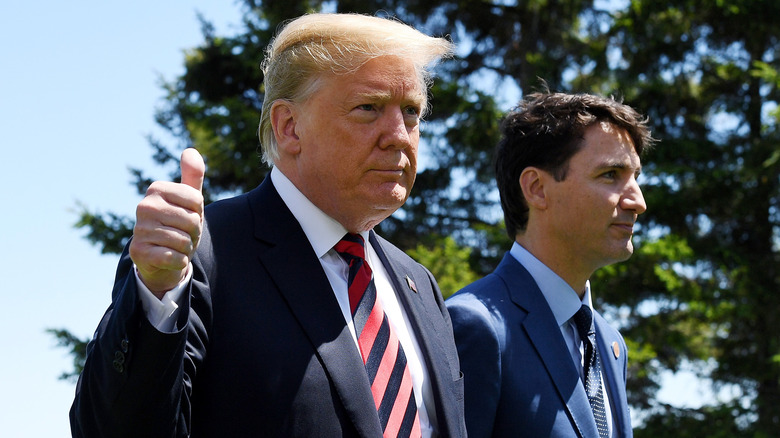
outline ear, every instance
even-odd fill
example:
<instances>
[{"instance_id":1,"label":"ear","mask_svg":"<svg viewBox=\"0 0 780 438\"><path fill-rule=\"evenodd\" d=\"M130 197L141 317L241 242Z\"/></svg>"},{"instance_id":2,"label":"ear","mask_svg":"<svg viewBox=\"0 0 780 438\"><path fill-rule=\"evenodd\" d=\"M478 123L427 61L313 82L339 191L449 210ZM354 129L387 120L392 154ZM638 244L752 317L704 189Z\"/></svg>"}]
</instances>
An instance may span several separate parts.
<instances>
[{"instance_id":1,"label":"ear","mask_svg":"<svg viewBox=\"0 0 780 438\"><path fill-rule=\"evenodd\" d=\"M272 126L273 132L279 147L279 152L282 154L297 155L300 151L299 138L296 132L296 127L298 116L294 103L282 99L278 99L272 104L270 110L270 121Z\"/></svg>"},{"instance_id":2,"label":"ear","mask_svg":"<svg viewBox=\"0 0 780 438\"><path fill-rule=\"evenodd\" d=\"M547 208L548 200L545 191L545 183L549 176L546 172L534 167L527 167L522 172L519 179L519 183L525 199L529 207L533 209L543 210Z\"/></svg>"}]
</instances>

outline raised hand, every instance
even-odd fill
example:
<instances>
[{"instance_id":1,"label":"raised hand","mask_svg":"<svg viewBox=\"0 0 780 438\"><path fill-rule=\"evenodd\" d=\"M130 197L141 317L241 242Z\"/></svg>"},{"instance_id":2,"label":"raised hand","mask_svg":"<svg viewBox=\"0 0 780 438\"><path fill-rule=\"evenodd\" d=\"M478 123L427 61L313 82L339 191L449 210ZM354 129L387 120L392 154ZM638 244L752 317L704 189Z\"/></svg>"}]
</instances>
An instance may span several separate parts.
<instances>
[{"instance_id":1,"label":"raised hand","mask_svg":"<svg viewBox=\"0 0 780 438\"><path fill-rule=\"evenodd\" d=\"M137 207L135 228L129 251L143 283L159 298L177 285L185 278L189 264L201 237L203 222L204 200L202 193L205 170L205 166L202 156L194 149L190 148L183 151L181 158L181 183L157 181L150 185L144 198Z\"/></svg>"}]
</instances>

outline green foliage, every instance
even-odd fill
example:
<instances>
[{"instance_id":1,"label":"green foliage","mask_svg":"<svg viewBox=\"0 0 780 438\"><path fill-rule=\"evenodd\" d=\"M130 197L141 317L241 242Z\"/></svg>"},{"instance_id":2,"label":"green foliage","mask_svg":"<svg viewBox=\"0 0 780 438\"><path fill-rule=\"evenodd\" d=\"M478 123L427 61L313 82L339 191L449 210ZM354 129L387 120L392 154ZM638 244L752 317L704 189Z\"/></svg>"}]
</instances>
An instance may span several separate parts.
<instances>
[{"instance_id":1,"label":"green foliage","mask_svg":"<svg viewBox=\"0 0 780 438\"><path fill-rule=\"evenodd\" d=\"M59 377L59 379L75 382L83 369L86 357L86 349L89 339L83 340L79 339L66 330L60 329L47 329L46 332L52 335L57 341L57 346L66 348L73 359L73 370L69 372L63 372Z\"/></svg>"},{"instance_id":2,"label":"green foliage","mask_svg":"<svg viewBox=\"0 0 780 438\"><path fill-rule=\"evenodd\" d=\"M664 437L687 438L712 437L719 438L756 438L773 436L765 433L754 433L743 429L735 419L744 419L747 413L746 409L738 404L730 403L712 406L708 405L697 409L689 409L677 408L667 405L662 405L655 413L644 420L644 427L635 431L635 438L653 438Z\"/></svg>"},{"instance_id":3,"label":"green foliage","mask_svg":"<svg viewBox=\"0 0 780 438\"><path fill-rule=\"evenodd\" d=\"M132 233L134 223L131 219L112 213L101 214L88 212L85 207L81 206L80 217L79 221L74 225L79 228L86 228L88 232L85 238L92 243L101 246L101 253L105 254L112 253L120 253Z\"/></svg>"},{"instance_id":4,"label":"green foliage","mask_svg":"<svg viewBox=\"0 0 780 438\"><path fill-rule=\"evenodd\" d=\"M651 299L658 311L633 315L626 334L641 342L670 346L676 358L658 351L658 370L675 369L683 358L704 365L704 359L716 361L710 376L718 384L734 384L743 388L745 395L737 400L747 410L739 422L717 406L697 411L695 416L680 415L679 427L692 427L694 418L706 422L727 421L738 429L723 427L721 436L740 436L734 431L771 435L780 427L780 396L777 363L771 360L778 351L778 336L765 335L776 329L780 299L775 292L780 282L778 270L778 219L780 176L776 155L778 139L777 120L770 111L778 104L778 23L772 15L780 11L780 3L768 1L743 2L722 0L717 3L687 0L660 2L633 0L629 9L617 13L611 36L621 51L622 64L610 73L630 97L630 103L648 112L661 145L650 155L644 173L651 175L645 189L649 209L642 221L649 228L684 237L693 253L670 267L685 275L680 284L667 266L646 265L641 256L628 263L653 272L655 276L638 293L661 292ZM632 273L626 277L626 282L648 281L646 274ZM636 295L636 288L622 287L615 292ZM665 423L654 423L652 427L669 426L675 419Z\"/></svg>"},{"instance_id":5,"label":"green foliage","mask_svg":"<svg viewBox=\"0 0 780 438\"><path fill-rule=\"evenodd\" d=\"M410 256L429 269L438 281L442 294L446 298L465 286L477 280L479 276L469 267L469 259L472 249L467 247L459 247L452 237L436 238L433 245L427 246L420 244L416 247L407 251Z\"/></svg>"},{"instance_id":6,"label":"green foliage","mask_svg":"<svg viewBox=\"0 0 780 438\"><path fill-rule=\"evenodd\" d=\"M542 78L553 90L594 92L615 95L647 114L660 144L643 159L643 188L648 206L635 240L637 251L630 261L604 268L592 278L598 307L620 325L630 348L629 395L635 411L641 413L636 436L773 436L780 427L780 340L775 333L780 324L780 162L779 106L780 69L780 2L773 0L636 0L608 3L584 0L505 2L479 1L274 1L244 0L244 29L236 36L216 36L208 22L203 22L204 43L187 51L184 74L163 83L167 98L155 117L174 137L174 145L149 138L155 160L177 179L179 151L195 145L207 159L206 201L254 188L267 172L260 162L255 134L263 95L259 62L274 30L281 21L327 6L329 10L363 12L385 11L434 35L449 35L459 46L458 57L439 66L432 100L433 110L424 126L421 153L426 163L403 210L382 223L380 232L416 257L433 271L445 292L452 292L471 279L491 271L509 244L502 230L491 165L501 115L516 96L540 87ZM733 400L720 400L696 409L682 409L658 403L655 395L663 372L679 370L686 363L716 384L742 387L744 395ZM107 252L118 252L132 230L132 219L82 210L77 226L88 229L87 238ZM139 169L133 171L136 186L142 194L150 182Z\"/></svg>"}]
</instances>

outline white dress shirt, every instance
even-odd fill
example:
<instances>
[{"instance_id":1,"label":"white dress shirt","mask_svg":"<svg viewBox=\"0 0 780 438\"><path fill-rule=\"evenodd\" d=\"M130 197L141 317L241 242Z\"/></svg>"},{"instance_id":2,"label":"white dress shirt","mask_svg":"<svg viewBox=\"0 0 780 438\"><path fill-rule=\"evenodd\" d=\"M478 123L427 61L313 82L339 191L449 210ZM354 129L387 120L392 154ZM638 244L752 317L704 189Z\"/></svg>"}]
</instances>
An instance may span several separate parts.
<instances>
[{"instance_id":1,"label":"white dress shirt","mask_svg":"<svg viewBox=\"0 0 780 438\"><path fill-rule=\"evenodd\" d=\"M341 224L324 213L302 194L284 174L275 167L271 170L271 179L281 198L301 226L324 270L357 348L358 342L350 309L347 280L349 268L347 263L333 248L347 232ZM392 327L404 350L412 379L416 403L423 437L434 437L435 411L433 395L424 357L405 312L400 304L384 266L369 242L369 231L361 233L365 241L366 259L372 270L378 297ZM162 332L174 331L179 302L190 278L189 272L188 277L178 286L167 293L162 300L158 300L143 284L138 278L137 282L143 306L150 322Z\"/></svg>"},{"instance_id":2,"label":"white dress shirt","mask_svg":"<svg viewBox=\"0 0 780 438\"><path fill-rule=\"evenodd\" d=\"M579 372L581 380L584 386L584 346L574 322L573 317L583 305L588 305L593 311L590 283L586 281L585 294L581 300L578 295L564 280L522 246L515 241L509 253L526 269L533 278L544 296L555 317L575 366ZM602 389L610 437L615 429L613 422L612 409L607 389L607 382L602 372Z\"/></svg>"}]
</instances>

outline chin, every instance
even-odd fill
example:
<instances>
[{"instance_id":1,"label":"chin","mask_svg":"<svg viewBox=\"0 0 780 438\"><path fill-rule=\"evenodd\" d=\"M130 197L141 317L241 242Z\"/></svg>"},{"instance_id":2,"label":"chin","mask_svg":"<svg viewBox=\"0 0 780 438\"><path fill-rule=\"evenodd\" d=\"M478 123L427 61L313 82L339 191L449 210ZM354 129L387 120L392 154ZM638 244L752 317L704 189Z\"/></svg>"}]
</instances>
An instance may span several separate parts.
<instances>
[{"instance_id":1,"label":"chin","mask_svg":"<svg viewBox=\"0 0 780 438\"><path fill-rule=\"evenodd\" d=\"M394 211L401 207L406 201L409 195L409 191L405 187L397 186L388 191L382 190L373 198L375 202L374 203L377 207L391 209Z\"/></svg>"},{"instance_id":2,"label":"chin","mask_svg":"<svg viewBox=\"0 0 780 438\"><path fill-rule=\"evenodd\" d=\"M403 202L393 201L395 202L379 203L375 203L372 210L376 212L375 216L378 217L381 215L383 220L388 217L403 206Z\"/></svg>"},{"instance_id":3,"label":"chin","mask_svg":"<svg viewBox=\"0 0 780 438\"><path fill-rule=\"evenodd\" d=\"M628 260L633 254L633 247L629 246L622 251L621 252L616 261L618 262L622 262Z\"/></svg>"},{"instance_id":4,"label":"chin","mask_svg":"<svg viewBox=\"0 0 780 438\"><path fill-rule=\"evenodd\" d=\"M612 249L610 253L603 253L604 259L607 262L604 266L611 264L616 263L622 262L628 260L632 256L633 252L633 248L630 243L626 246L616 247Z\"/></svg>"}]
</instances>

